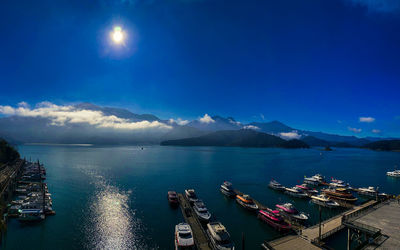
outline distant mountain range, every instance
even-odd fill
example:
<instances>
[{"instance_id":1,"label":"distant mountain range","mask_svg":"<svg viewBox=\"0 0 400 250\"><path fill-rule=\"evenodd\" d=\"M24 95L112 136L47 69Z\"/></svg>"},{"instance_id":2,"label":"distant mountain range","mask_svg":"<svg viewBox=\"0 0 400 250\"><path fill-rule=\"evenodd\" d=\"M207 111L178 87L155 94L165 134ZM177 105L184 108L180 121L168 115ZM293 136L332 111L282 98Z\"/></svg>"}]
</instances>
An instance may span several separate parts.
<instances>
[{"instance_id":1,"label":"distant mountain range","mask_svg":"<svg viewBox=\"0 0 400 250\"><path fill-rule=\"evenodd\" d=\"M302 143L312 146L363 147L377 141L386 139L369 137L363 138L303 130L293 128L278 121L242 123L231 117L211 116L206 115L199 119L182 123L171 120L163 120L152 114L136 114L126 109L99 106L89 103L83 103L71 106L58 106L41 109L29 110L0 118L0 136L14 143L81 143L104 144L160 144L175 144L179 143L190 144L214 144L244 146L277 145L281 147L289 147L293 142L296 146L303 147ZM219 142L211 137L224 138ZM94 116L88 120L86 116Z\"/></svg>"}]
</instances>

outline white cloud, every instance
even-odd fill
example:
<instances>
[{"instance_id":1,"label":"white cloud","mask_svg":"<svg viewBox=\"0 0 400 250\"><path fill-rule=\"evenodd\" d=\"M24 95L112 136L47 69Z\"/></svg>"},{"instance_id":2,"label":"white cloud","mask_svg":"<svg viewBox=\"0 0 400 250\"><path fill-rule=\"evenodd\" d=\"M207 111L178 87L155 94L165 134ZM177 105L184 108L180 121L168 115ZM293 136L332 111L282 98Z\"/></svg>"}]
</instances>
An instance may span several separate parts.
<instances>
[{"instance_id":1,"label":"white cloud","mask_svg":"<svg viewBox=\"0 0 400 250\"><path fill-rule=\"evenodd\" d=\"M371 117L359 117L359 120L360 122L371 123L375 121L375 118Z\"/></svg>"},{"instance_id":2,"label":"white cloud","mask_svg":"<svg viewBox=\"0 0 400 250\"><path fill-rule=\"evenodd\" d=\"M171 118L170 120L169 118L169 123L171 124L175 123L179 125L186 125L190 122L188 120L184 120L180 118L179 118L175 120Z\"/></svg>"},{"instance_id":3,"label":"white cloud","mask_svg":"<svg viewBox=\"0 0 400 250\"><path fill-rule=\"evenodd\" d=\"M359 133L363 130L360 128L356 128L348 127L348 130L353 132L355 133Z\"/></svg>"},{"instance_id":4,"label":"white cloud","mask_svg":"<svg viewBox=\"0 0 400 250\"><path fill-rule=\"evenodd\" d=\"M239 126L241 125L241 123L237 121L235 121L231 119L229 119L229 122L232 124Z\"/></svg>"},{"instance_id":5,"label":"white cloud","mask_svg":"<svg viewBox=\"0 0 400 250\"><path fill-rule=\"evenodd\" d=\"M206 123L206 124L210 123L214 123L215 121L207 114L206 113L203 117L199 118L199 121L202 123Z\"/></svg>"},{"instance_id":6,"label":"white cloud","mask_svg":"<svg viewBox=\"0 0 400 250\"><path fill-rule=\"evenodd\" d=\"M21 102L19 102L18 105L20 107L29 108L30 107L28 103L23 101Z\"/></svg>"},{"instance_id":7,"label":"white cloud","mask_svg":"<svg viewBox=\"0 0 400 250\"><path fill-rule=\"evenodd\" d=\"M398 0L345 0L348 1L354 5L362 6L368 9L368 11L372 12L376 12L387 13L400 11L400 1Z\"/></svg>"},{"instance_id":8,"label":"white cloud","mask_svg":"<svg viewBox=\"0 0 400 250\"><path fill-rule=\"evenodd\" d=\"M109 128L121 130L133 130L156 129L162 129L167 130L173 127L158 121L153 121L151 122L147 121L133 122L128 119L124 119L113 115L106 116L100 111L78 109L73 106L59 106L49 102L41 102L33 109L21 105L16 108L9 106L0 106L0 114L30 117L36 117L47 118L51 121L50 124L56 126L63 126L67 124L75 124L79 123L88 124L100 128Z\"/></svg>"},{"instance_id":9,"label":"white cloud","mask_svg":"<svg viewBox=\"0 0 400 250\"><path fill-rule=\"evenodd\" d=\"M290 132L283 132L279 133L280 137L284 138L285 139L297 139L301 138L301 135L297 133L299 132L295 130L294 130Z\"/></svg>"},{"instance_id":10,"label":"white cloud","mask_svg":"<svg viewBox=\"0 0 400 250\"><path fill-rule=\"evenodd\" d=\"M256 126L252 125L247 125L242 128L245 129L259 130L260 128Z\"/></svg>"},{"instance_id":11,"label":"white cloud","mask_svg":"<svg viewBox=\"0 0 400 250\"><path fill-rule=\"evenodd\" d=\"M377 129L372 129L372 131L370 132L377 134L381 133L381 130Z\"/></svg>"},{"instance_id":12,"label":"white cloud","mask_svg":"<svg viewBox=\"0 0 400 250\"><path fill-rule=\"evenodd\" d=\"M262 120L265 120L265 116L261 113L260 112L260 116Z\"/></svg>"}]
</instances>

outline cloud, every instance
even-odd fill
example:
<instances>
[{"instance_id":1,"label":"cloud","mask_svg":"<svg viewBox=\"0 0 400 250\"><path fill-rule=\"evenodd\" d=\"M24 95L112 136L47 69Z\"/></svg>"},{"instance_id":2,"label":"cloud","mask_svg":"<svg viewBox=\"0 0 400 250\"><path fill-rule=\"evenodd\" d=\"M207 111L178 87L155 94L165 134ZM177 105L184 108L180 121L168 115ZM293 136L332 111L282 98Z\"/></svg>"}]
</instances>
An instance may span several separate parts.
<instances>
[{"instance_id":1,"label":"cloud","mask_svg":"<svg viewBox=\"0 0 400 250\"><path fill-rule=\"evenodd\" d=\"M239 126L241 125L241 123L237 121L235 121L231 119L229 119L229 122L232 124Z\"/></svg>"},{"instance_id":2,"label":"cloud","mask_svg":"<svg viewBox=\"0 0 400 250\"><path fill-rule=\"evenodd\" d=\"M290 132L283 132L279 133L279 136L285 139L297 139L301 138L301 135L297 133L299 132L295 130L294 130Z\"/></svg>"},{"instance_id":3,"label":"cloud","mask_svg":"<svg viewBox=\"0 0 400 250\"><path fill-rule=\"evenodd\" d=\"M356 128L348 127L348 130L353 132L355 133L359 133L363 130L360 128Z\"/></svg>"},{"instance_id":4,"label":"cloud","mask_svg":"<svg viewBox=\"0 0 400 250\"><path fill-rule=\"evenodd\" d=\"M371 123L375 121L375 118L371 117L359 117L359 122Z\"/></svg>"},{"instance_id":5,"label":"cloud","mask_svg":"<svg viewBox=\"0 0 400 250\"><path fill-rule=\"evenodd\" d=\"M245 129L259 130L260 128L256 126L252 125L247 125L242 128Z\"/></svg>"},{"instance_id":6,"label":"cloud","mask_svg":"<svg viewBox=\"0 0 400 250\"><path fill-rule=\"evenodd\" d=\"M179 118L175 120L171 118L170 120L169 118L169 123L171 124L175 123L182 126L185 125L186 125L190 122L188 120L184 120L180 118Z\"/></svg>"},{"instance_id":7,"label":"cloud","mask_svg":"<svg viewBox=\"0 0 400 250\"><path fill-rule=\"evenodd\" d=\"M216 122L207 114L206 113L203 117L199 118L199 120L201 123L205 123L207 124Z\"/></svg>"},{"instance_id":8,"label":"cloud","mask_svg":"<svg viewBox=\"0 0 400 250\"><path fill-rule=\"evenodd\" d=\"M260 116L262 120L265 120L265 116L261 113L260 112Z\"/></svg>"},{"instance_id":9,"label":"cloud","mask_svg":"<svg viewBox=\"0 0 400 250\"><path fill-rule=\"evenodd\" d=\"M17 108L9 106L0 106L0 114L28 117L38 117L50 119L50 125L57 126L63 126L67 124L88 124L100 128L108 128L120 130L133 130L156 129L168 130L173 128L170 126L158 121L146 121L133 122L129 119L125 119L112 115L105 115L100 111L80 109L73 106L66 105L64 106L59 106L49 102L41 102L33 109L20 104Z\"/></svg>"},{"instance_id":10,"label":"cloud","mask_svg":"<svg viewBox=\"0 0 400 250\"><path fill-rule=\"evenodd\" d=\"M381 130L377 129L372 129L372 131L370 132L377 134L381 133Z\"/></svg>"},{"instance_id":11,"label":"cloud","mask_svg":"<svg viewBox=\"0 0 400 250\"><path fill-rule=\"evenodd\" d=\"M400 1L398 0L345 0L356 6L361 6L367 8L369 12L391 13L395 12L400 11Z\"/></svg>"}]
</instances>

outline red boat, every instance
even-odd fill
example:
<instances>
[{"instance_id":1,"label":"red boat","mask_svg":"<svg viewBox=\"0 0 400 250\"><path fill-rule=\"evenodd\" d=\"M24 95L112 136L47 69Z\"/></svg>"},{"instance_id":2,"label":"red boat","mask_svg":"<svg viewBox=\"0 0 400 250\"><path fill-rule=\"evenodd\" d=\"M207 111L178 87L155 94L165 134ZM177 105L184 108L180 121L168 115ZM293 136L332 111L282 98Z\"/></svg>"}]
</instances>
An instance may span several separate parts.
<instances>
[{"instance_id":1,"label":"red boat","mask_svg":"<svg viewBox=\"0 0 400 250\"><path fill-rule=\"evenodd\" d=\"M285 222L282 216L280 215L278 210L275 210L267 209L265 210L259 210L258 214L258 218L262 220L274 228L279 231L287 231L291 229L291 225Z\"/></svg>"},{"instance_id":2,"label":"red boat","mask_svg":"<svg viewBox=\"0 0 400 250\"><path fill-rule=\"evenodd\" d=\"M179 203L178 197L176 192L174 191L168 191L167 198L170 204L173 205L178 205Z\"/></svg>"}]
</instances>

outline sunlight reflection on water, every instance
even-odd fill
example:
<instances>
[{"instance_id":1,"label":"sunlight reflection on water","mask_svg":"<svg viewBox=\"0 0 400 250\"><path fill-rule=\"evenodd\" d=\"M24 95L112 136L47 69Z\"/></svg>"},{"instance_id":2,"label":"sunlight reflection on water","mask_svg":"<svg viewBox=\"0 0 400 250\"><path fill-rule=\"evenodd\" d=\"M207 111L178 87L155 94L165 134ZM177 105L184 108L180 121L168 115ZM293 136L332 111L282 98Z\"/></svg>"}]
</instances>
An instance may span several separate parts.
<instances>
[{"instance_id":1,"label":"sunlight reflection on water","mask_svg":"<svg viewBox=\"0 0 400 250\"><path fill-rule=\"evenodd\" d=\"M88 208L89 212L85 229L88 241L86 247L89 249L147 249L141 240L141 232L143 232L143 225L139 219L135 217L135 213L130 206L132 191L121 191L116 187L108 184L104 177L92 173L88 173L93 178L96 189L94 196L92 198Z\"/></svg>"}]
</instances>

